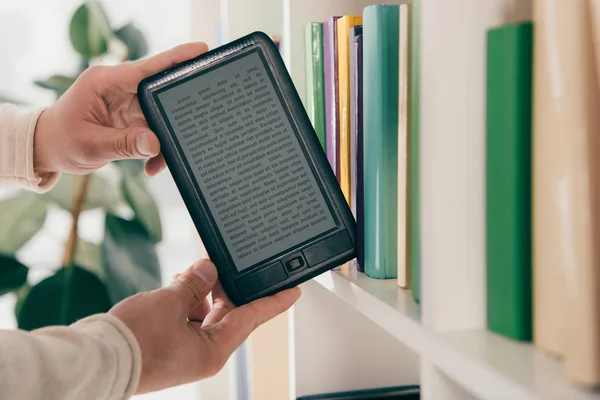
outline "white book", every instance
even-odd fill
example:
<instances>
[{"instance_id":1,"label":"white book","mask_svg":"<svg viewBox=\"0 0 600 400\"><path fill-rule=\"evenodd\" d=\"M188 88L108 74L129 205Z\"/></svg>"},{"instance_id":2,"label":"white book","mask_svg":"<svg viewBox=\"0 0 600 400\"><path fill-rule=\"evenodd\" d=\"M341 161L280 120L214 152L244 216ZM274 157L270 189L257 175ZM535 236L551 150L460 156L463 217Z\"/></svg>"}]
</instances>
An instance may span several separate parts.
<instances>
[{"instance_id":1,"label":"white book","mask_svg":"<svg viewBox=\"0 0 600 400\"><path fill-rule=\"evenodd\" d=\"M600 0L590 0L590 8L592 29L593 39L594 52L596 63L596 74L598 78L599 84L599 91L600 89Z\"/></svg>"},{"instance_id":2,"label":"white book","mask_svg":"<svg viewBox=\"0 0 600 400\"><path fill-rule=\"evenodd\" d=\"M409 288L410 280L410 265L408 261L408 218L408 202L409 198L407 190L408 176L408 132L409 122L408 101L409 69L410 21L411 4L404 4L399 6L399 76L398 145L398 181L397 240L398 244L397 251L397 284L403 288Z\"/></svg>"},{"instance_id":3,"label":"white book","mask_svg":"<svg viewBox=\"0 0 600 400\"><path fill-rule=\"evenodd\" d=\"M583 386L592 387L600 385L600 97L598 77L594 58L595 52L592 25L591 0L577 0L566 2L555 0L535 0L534 21L536 32L534 46L534 134L533 138L534 220L534 341L537 346L563 356L567 379Z\"/></svg>"},{"instance_id":4,"label":"white book","mask_svg":"<svg viewBox=\"0 0 600 400\"><path fill-rule=\"evenodd\" d=\"M573 251L572 236L569 232L569 225L574 219L561 211L569 209L572 180L572 164L569 150L571 143L569 132L563 132L561 125L561 117L557 111L564 99L555 95L564 90L564 78L556 74L556 68L560 67L557 59L559 46L556 27L557 17L554 1L536 0L534 4L534 83L533 132L532 136L533 156L532 183L533 215L533 289L534 299L533 322L534 342L536 346L556 356L560 355L564 352L565 324L565 296L556 294L565 293L565 266L572 261Z\"/></svg>"}]
</instances>

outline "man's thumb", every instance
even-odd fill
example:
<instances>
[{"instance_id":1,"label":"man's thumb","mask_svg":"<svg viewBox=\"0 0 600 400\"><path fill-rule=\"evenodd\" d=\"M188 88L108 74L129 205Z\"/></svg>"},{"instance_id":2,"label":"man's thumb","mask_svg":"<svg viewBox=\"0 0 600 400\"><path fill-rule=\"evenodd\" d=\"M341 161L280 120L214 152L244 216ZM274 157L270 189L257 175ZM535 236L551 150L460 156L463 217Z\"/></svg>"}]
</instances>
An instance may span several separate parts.
<instances>
[{"instance_id":1,"label":"man's thumb","mask_svg":"<svg viewBox=\"0 0 600 400\"><path fill-rule=\"evenodd\" d=\"M155 134L146 128L140 127L129 127L122 129L112 129L111 140L111 146L114 153L112 156L115 160L123 159L140 158L150 158L159 154L160 150L160 144Z\"/></svg>"},{"instance_id":2,"label":"man's thumb","mask_svg":"<svg viewBox=\"0 0 600 400\"><path fill-rule=\"evenodd\" d=\"M198 306L208 295L216 282L218 276L217 271L212 262L206 259L203 259L196 262L189 268L175 279L170 285L174 290L180 294L188 307L188 310L191 310Z\"/></svg>"}]
</instances>

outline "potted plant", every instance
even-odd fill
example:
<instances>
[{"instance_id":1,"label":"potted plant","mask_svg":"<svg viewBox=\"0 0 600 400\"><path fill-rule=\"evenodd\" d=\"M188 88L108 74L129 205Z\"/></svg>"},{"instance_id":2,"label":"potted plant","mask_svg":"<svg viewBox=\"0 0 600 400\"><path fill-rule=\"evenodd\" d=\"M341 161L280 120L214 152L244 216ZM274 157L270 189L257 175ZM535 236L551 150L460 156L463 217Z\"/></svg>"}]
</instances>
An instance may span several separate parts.
<instances>
[{"instance_id":1,"label":"potted plant","mask_svg":"<svg viewBox=\"0 0 600 400\"><path fill-rule=\"evenodd\" d=\"M161 222L157 208L148 188L148 182L143 170L143 160L128 160L111 163L90 175L78 176L63 174L55 186L49 192L39 195L23 191L0 202L0 295L15 293L17 297L15 312L19 328L29 330L51 325L67 325L92 314L106 311L117 302L139 291L151 290L160 286L161 277L156 245L162 238ZM55 91L57 99L69 88L79 74L92 64L139 59L147 53L147 45L142 33L130 23L116 29L112 28L101 4L95 1L86 1L73 14L69 27L70 41L74 49L81 57L81 64L75 76L56 75L35 82L38 86ZM33 286L28 281L29 268L17 259L16 253L43 227L50 206L59 206L71 214L70 228L61 265L57 265L50 276ZM104 237L100 244L86 242L77 235L79 219L84 212L101 209L104 213L105 224Z\"/></svg>"}]
</instances>

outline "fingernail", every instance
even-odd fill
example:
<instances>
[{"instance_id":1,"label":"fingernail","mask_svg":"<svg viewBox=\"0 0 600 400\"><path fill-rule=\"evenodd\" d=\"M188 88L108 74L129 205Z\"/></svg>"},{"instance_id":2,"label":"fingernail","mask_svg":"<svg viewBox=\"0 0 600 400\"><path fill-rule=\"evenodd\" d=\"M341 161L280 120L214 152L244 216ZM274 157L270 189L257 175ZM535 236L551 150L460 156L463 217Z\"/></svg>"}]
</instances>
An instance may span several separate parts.
<instances>
[{"instance_id":1,"label":"fingernail","mask_svg":"<svg viewBox=\"0 0 600 400\"><path fill-rule=\"evenodd\" d=\"M147 133L145 131L141 131L143 132L138 133L136 139L136 146L139 153L145 156L150 156L152 155L152 151L149 138Z\"/></svg>"},{"instance_id":2,"label":"fingernail","mask_svg":"<svg viewBox=\"0 0 600 400\"><path fill-rule=\"evenodd\" d=\"M205 282L210 283L216 281L218 275L216 269L210 261L204 260L200 260L195 263L192 268L192 272L202 280Z\"/></svg>"}]
</instances>

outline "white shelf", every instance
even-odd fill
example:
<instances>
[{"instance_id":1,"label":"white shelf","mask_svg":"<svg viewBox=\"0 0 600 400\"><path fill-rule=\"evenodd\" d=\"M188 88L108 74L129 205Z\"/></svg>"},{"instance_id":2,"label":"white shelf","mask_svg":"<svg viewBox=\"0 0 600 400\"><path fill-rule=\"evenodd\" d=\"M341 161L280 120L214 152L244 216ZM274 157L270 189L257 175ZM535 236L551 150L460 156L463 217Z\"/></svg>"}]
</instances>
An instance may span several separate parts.
<instances>
[{"instance_id":1,"label":"white shelf","mask_svg":"<svg viewBox=\"0 0 600 400\"><path fill-rule=\"evenodd\" d=\"M536 349L531 344L514 341L484 330L437 332L421 325L419 307L412 298L409 291L397 287L395 280L376 280L354 270L345 268L325 273L313 279L316 284L320 285L352 307L476 396L483 399L556 399L585 400L600 399L600 394L581 390L569 385L565 380L561 363Z\"/></svg>"}]
</instances>

